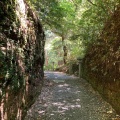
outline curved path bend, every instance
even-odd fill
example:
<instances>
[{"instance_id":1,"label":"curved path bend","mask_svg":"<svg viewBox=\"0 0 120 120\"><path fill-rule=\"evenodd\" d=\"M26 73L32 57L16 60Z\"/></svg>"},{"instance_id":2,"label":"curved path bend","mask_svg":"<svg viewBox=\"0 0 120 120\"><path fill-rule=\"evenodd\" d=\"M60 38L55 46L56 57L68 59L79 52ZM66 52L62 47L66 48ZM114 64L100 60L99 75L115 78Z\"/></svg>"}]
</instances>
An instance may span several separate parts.
<instances>
[{"instance_id":1,"label":"curved path bend","mask_svg":"<svg viewBox=\"0 0 120 120\"><path fill-rule=\"evenodd\" d=\"M79 78L73 76L69 76L63 73L59 72L54 72L46 71L45 74L46 78L47 78L44 83L41 93L36 101L31 107L27 113L27 115L25 118L25 120L120 120L120 118L119 117L111 106L111 105L104 101L101 97L98 92L94 91L92 87L83 79L79 79Z\"/></svg>"}]
</instances>

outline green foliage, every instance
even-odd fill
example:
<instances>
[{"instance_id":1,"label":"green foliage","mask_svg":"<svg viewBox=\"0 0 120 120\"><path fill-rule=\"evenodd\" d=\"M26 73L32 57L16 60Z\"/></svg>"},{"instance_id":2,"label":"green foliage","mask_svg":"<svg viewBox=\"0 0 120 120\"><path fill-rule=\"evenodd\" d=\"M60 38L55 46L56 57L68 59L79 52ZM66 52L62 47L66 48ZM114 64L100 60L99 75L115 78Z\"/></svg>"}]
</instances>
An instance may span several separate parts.
<instances>
[{"instance_id":1,"label":"green foliage","mask_svg":"<svg viewBox=\"0 0 120 120\"><path fill-rule=\"evenodd\" d=\"M48 63L49 64L45 65L45 69L53 70L53 61L54 63L54 68L57 68L58 66L58 61L61 60L62 60L63 53L62 48L61 38L60 37L56 38L52 41L50 43L49 40L46 44L48 45L45 45L50 47L48 48L49 47L45 47L49 49L46 49L47 54L46 55L46 61L48 61Z\"/></svg>"},{"instance_id":2,"label":"green foliage","mask_svg":"<svg viewBox=\"0 0 120 120\"><path fill-rule=\"evenodd\" d=\"M82 2L81 6L80 4L80 9L77 9L77 10L79 14L77 16L80 18L78 19L77 19L76 23L77 23L75 27L74 31L70 39L71 41L74 40L74 41L76 40L80 40L82 43L82 47L83 45L86 50L91 44L92 44L96 42L97 42L97 40L101 34L101 32L104 26L104 23L108 20L111 15L116 9L116 7L120 1L119 0L113 1L115 0L109 0L105 1L101 0L95 0L94 2L90 1ZM79 15L81 11L81 15L79 17ZM85 49L84 51L86 51Z\"/></svg>"},{"instance_id":3,"label":"green foliage","mask_svg":"<svg viewBox=\"0 0 120 120\"><path fill-rule=\"evenodd\" d=\"M66 41L63 44L55 41L55 43L53 43L54 49L55 50L56 48L56 52L60 47L62 45L66 45L68 48L69 56L67 57L71 58L75 58L78 56L84 56L86 51L89 47L90 45L95 43L98 39L101 34L101 32L104 27L104 25L106 22L114 12L116 10L117 6L120 2L119 0L96 0L92 1L88 0L85 1L81 0L60 0L62 1L54 0L45 1L43 0L32 0L32 1L34 4L39 13L43 24L44 24L45 28L45 29L49 29L56 34Z\"/></svg>"},{"instance_id":4,"label":"green foliage","mask_svg":"<svg viewBox=\"0 0 120 120\"><path fill-rule=\"evenodd\" d=\"M0 18L1 16L0 20L0 24L7 24L9 22L10 24L10 21L14 21L15 19L15 4L14 6L15 1L13 0L9 1L5 0L4 1L0 1L0 7L1 5L0 10Z\"/></svg>"}]
</instances>

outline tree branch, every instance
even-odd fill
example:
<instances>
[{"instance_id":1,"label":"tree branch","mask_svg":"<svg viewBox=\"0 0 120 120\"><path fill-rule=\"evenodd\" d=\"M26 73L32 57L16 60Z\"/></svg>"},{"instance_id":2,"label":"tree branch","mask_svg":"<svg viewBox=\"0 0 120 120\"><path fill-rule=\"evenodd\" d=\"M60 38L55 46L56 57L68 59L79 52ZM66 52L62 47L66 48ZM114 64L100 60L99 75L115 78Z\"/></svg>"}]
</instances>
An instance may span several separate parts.
<instances>
[{"instance_id":1,"label":"tree branch","mask_svg":"<svg viewBox=\"0 0 120 120\"><path fill-rule=\"evenodd\" d=\"M89 3L95 6L98 6L91 1L91 0L87 0Z\"/></svg>"},{"instance_id":2,"label":"tree branch","mask_svg":"<svg viewBox=\"0 0 120 120\"><path fill-rule=\"evenodd\" d=\"M108 14L103 6L99 6L95 4L90 0L86 0L91 4L94 5L94 6L102 8L105 13Z\"/></svg>"}]
</instances>

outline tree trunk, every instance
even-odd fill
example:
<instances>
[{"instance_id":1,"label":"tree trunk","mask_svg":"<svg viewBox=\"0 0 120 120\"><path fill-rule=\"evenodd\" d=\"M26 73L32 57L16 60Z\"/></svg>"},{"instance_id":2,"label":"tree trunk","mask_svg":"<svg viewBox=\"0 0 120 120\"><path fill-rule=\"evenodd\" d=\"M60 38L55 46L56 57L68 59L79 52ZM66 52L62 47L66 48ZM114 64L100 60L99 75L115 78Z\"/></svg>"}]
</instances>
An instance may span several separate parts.
<instances>
[{"instance_id":1,"label":"tree trunk","mask_svg":"<svg viewBox=\"0 0 120 120\"><path fill-rule=\"evenodd\" d=\"M64 42L64 37L62 37L62 41L63 49L63 61L65 65L67 62L67 47Z\"/></svg>"}]
</instances>

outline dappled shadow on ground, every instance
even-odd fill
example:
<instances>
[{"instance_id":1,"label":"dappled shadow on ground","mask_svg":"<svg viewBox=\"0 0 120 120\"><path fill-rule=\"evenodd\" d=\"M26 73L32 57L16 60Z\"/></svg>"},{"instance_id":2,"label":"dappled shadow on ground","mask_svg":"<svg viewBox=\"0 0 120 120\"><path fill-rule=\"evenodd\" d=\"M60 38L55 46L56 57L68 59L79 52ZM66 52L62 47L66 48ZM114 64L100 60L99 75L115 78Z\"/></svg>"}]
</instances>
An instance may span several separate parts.
<instances>
[{"instance_id":1,"label":"dappled shadow on ground","mask_svg":"<svg viewBox=\"0 0 120 120\"><path fill-rule=\"evenodd\" d=\"M37 100L28 112L28 113L25 120L118 120L114 118L119 118L119 116L117 116L115 112L110 105L103 100L98 93L94 91L90 85L84 80L80 80L76 77L72 76L67 76L66 74L55 72L47 72L46 71L45 76L49 79L45 81L42 91L41 95L39 96Z\"/></svg>"}]
</instances>

